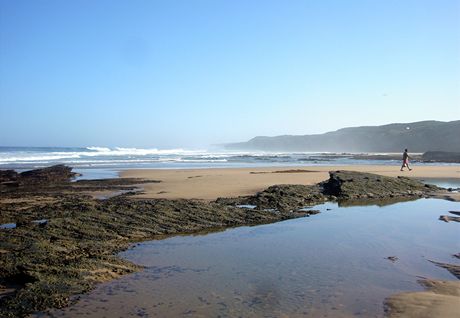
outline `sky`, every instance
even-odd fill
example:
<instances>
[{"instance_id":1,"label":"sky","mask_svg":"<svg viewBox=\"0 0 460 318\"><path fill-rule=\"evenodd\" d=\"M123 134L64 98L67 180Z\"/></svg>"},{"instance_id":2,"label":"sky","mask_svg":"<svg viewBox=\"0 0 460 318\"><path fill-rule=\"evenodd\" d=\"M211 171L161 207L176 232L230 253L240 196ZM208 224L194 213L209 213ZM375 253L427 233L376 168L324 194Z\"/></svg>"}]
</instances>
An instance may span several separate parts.
<instances>
[{"instance_id":1,"label":"sky","mask_svg":"<svg viewBox=\"0 0 460 318\"><path fill-rule=\"evenodd\" d=\"M247 140L258 135L307 134L322 133L344 127L430 120L460 120L460 1L340 0L275 0L168 0L158 1L76 0L72 1L18 0L0 0L0 146L110 146L173 148L201 148L220 143Z\"/></svg>"}]
</instances>

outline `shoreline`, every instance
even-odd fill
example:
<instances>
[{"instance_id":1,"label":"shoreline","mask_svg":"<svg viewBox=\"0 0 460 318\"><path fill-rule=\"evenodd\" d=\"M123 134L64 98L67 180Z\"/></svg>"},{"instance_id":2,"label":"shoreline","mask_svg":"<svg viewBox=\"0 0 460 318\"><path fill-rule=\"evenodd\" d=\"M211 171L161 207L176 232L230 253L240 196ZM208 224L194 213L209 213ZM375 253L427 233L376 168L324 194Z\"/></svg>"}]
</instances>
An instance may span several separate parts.
<instances>
[{"instance_id":1,"label":"shoreline","mask_svg":"<svg viewBox=\"0 0 460 318\"><path fill-rule=\"evenodd\" d=\"M71 169L63 166L56 166L21 174L5 171L0 206L5 212L1 219L6 222L16 222L16 228L0 230L0 264L5 269L0 278L4 287L20 288L0 298L0 313L22 316L51 307L63 307L69 305L69 296L87 292L99 283L139 270L139 266L119 258L118 252L127 249L131 243L155 239L160 236L193 233L209 229L262 224L311 215L317 212L302 210L303 207L330 201L345 200L359 200L364 204L371 199L411 200L430 196L438 191L437 187L429 187L408 178L387 178L381 175L345 171L344 167L340 167L341 172L332 173L327 184L317 184L314 178L325 180L334 167L321 167L322 172L305 167L294 168L220 169L207 170L201 175L196 174L197 170L142 170L139 177L70 182ZM154 192L157 186L182 186L192 190L192 195L208 190L198 187L199 183L206 184L212 193L223 198L214 201L186 199L141 198L149 192L139 194L135 189L151 187ZM245 180L252 191L263 182L269 183L262 192L247 197L236 197L225 191L237 186L243 187ZM437 177L459 173L445 168L431 171L419 171L417 175ZM125 191L120 195L97 200L87 194L98 191ZM158 177L158 173L163 171L177 178L170 180ZM316 185L292 184L298 178ZM373 169L387 169L390 174L393 167L373 167ZM351 166L353 171L370 167ZM27 308L21 307L24 301L29 304ZM41 219L46 220L41 223L33 222ZM256 209L247 206L256 205Z\"/></svg>"},{"instance_id":2,"label":"shoreline","mask_svg":"<svg viewBox=\"0 0 460 318\"><path fill-rule=\"evenodd\" d=\"M400 166L372 165L328 166L298 166L281 167L225 168L185 169L140 169L120 170L119 177L124 178L152 179L162 181L155 184L142 184L143 191L134 197L149 199L196 199L210 201L222 197L230 197L252 195L274 185L293 184L312 185L327 180L329 176L329 172L338 170L371 173L392 177L405 176L419 180L428 179L452 179L460 181L460 166L414 166L412 171L400 171ZM455 193L451 195L458 200L460 196Z\"/></svg>"}]
</instances>

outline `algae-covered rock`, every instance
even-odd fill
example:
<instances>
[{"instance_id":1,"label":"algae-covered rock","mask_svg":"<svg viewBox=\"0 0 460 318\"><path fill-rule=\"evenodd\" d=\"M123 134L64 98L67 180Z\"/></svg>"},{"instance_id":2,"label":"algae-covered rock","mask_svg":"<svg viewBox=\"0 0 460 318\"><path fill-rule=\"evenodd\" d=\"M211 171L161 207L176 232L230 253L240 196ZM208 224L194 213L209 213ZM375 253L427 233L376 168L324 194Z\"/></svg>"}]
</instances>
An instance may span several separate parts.
<instances>
[{"instance_id":1,"label":"algae-covered rock","mask_svg":"<svg viewBox=\"0 0 460 318\"><path fill-rule=\"evenodd\" d=\"M247 200L248 204L256 205L260 208L273 208L281 211L294 210L306 206L320 203L326 199L317 186L295 185L274 185L261 192L258 193Z\"/></svg>"},{"instance_id":2,"label":"algae-covered rock","mask_svg":"<svg viewBox=\"0 0 460 318\"><path fill-rule=\"evenodd\" d=\"M55 165L53 166L39 169L31 170L19 173L13 170L0 170L0 192L12 189L14 190L19 187L24 188L36 187L37 185L44 186L55 186L61 184L70 182L73 177L77 175L76 173L72 172L72 168L64 165Z\"/></svg>"},{"instance_id":3,"label":"algae-covered rock","mask_svg":"<svg viewBox=\"0 0 460 318\"><path fill-rule=\"evenodd\" d=\"M16 171L12 170L0 170L0 183L7 182L16 181L18 177L18 173Z\"/></svg>"},{"instance_id":4,"label":"algae-covered rock","mask_svg":"<svg viewBox=\"0 0 460 318\"><path fill-rule=\"evenodd\" d=\"M72 172L72 168L64 165L55 165L50 167L39 169L32 170L23 172L19 174L19 181L24 184L25 183L59 183L66 182L76 175L76 173Z\"/></svg>"},{"instance_id":5,"label":"algae-covered rock","mask_svg":"<svg viewBox=\"0 0 460 318\"><path fill-rule=\"evenodd\" d=\"M396 178L383 176L375 174L350 171L331 171L329 180L322 183L323 191L324 195L332 195L342 199L377 198L386 198L412 196L420 196L438 189L436 186L426 185L418 181L405 177L398 177Z\"/></svg>"},{"instance_id":6,"label":"algae-covered rock","mask_svg":"<svg viewBox=\"0 0 460 318\"><path fill-rule=\"evenodd\" d=\"M317 185L306 185L286 184L284 185L274 185L252 196L245 196L233 198L218 198L215 202L225 205L230 205L234 206L243 205L250 205L254 206L256 210L259 209L282 211L282 212L291 211L307 206L321 203L327 199L321 192L321 188Z\"/></svg>"}]
</instances>

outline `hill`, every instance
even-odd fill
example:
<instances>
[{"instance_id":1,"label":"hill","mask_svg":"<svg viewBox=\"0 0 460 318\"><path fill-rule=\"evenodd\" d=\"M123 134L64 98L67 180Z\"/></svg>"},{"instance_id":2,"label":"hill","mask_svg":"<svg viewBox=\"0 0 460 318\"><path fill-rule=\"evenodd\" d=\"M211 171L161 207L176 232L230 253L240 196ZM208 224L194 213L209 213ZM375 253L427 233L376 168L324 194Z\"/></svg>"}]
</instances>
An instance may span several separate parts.
<instances>
[{"instance_id":1,"label":"hill","mask_svg":"<svg viewBox=\"0 0 460 318\"><path fill-rule=\"evenodd\" d=\"M332 152L401 152L404 148L408 148L410 152L443 151L460 152L460 120L447 122L435 121L425 121L410 123L396 123L379 126L367 126L343 128L336 131L313 135L286 135L270 137L262 136L256 137L246 142L224 144L225 149L233 150L291 151Z\"/></svg>"}]
</instances>

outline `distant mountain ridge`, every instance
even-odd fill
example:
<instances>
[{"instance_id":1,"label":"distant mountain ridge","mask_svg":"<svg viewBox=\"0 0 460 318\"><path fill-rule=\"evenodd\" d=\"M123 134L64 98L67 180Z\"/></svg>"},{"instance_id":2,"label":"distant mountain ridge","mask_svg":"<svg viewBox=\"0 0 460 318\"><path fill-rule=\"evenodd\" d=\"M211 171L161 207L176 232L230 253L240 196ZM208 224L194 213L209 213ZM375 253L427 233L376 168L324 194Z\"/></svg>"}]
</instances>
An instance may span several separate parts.
<instances>
[{"instance_id":1,"label":"distant mountain ridge","mask_svg":"<svg viewBox=\"0 0 460 318\"><path fill-rule=\"evenodd\" d=\"M400 152L407 147L411 152L441 151L460 152L460 120L447 122L435 121L425 121L409 123L396 123L379 126L367 126L344 128L323 134L309 135L286 135L270 137L262 136L256 137L246 142L224 144L225 149L234 150L291 151L304 151L319 152L323 151L334 152Z\"/></svg>"}]
</instances>

